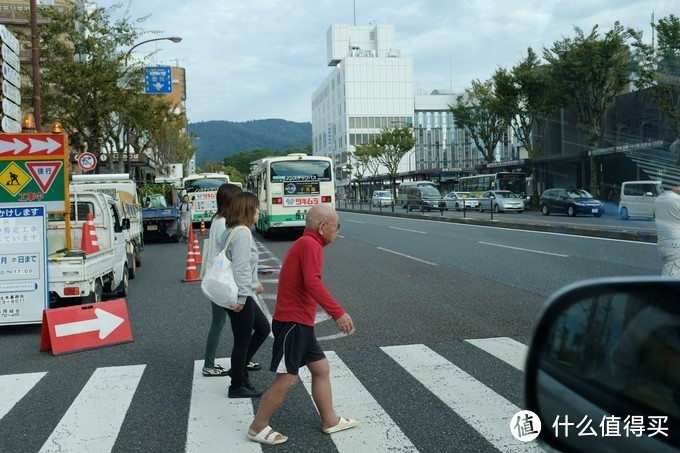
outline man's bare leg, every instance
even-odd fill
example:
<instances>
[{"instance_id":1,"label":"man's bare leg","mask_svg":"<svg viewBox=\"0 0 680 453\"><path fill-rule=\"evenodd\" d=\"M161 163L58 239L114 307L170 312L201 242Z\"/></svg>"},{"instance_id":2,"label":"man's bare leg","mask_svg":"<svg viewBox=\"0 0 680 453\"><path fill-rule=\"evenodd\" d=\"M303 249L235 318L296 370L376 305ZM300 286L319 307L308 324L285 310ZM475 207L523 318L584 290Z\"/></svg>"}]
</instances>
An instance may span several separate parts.
<instances>
[{"instance_id":1,"label":"man's bare leg","mask_svg":"<svg viewBox=\"0 0 680 453\"><path fill-rule=\"evenodd\" d=\"M335 412L332 399L332 391L330 379L330 368L328 360L324 359L306 364L312 376L312 395L320 415L322 422L322 430L330 428L338 424L340 419Z\"/></svg>"},{"instance_id":2,"label":"man's bare leg","mask_svg":"<svg viewBox=\"0 0 680 453\"><path fill-rule=\"evenodd\" d=\"M281 373L277 373L273 383L265 393L260 400L260 404L254 419L249 428L249 432L252 436L257 434L269 425L270 419L274 413L280 406L287 394L297 382L297 375Z\"/></svg>"}]
</instances>

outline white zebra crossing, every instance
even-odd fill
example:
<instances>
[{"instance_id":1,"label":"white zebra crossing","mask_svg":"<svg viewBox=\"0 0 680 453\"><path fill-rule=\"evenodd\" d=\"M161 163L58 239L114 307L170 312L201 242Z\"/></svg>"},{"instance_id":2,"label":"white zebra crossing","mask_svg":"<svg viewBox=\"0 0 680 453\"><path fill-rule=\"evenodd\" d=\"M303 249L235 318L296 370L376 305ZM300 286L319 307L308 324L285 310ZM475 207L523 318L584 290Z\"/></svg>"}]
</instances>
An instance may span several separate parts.
<instances>
[{"instance_id":1,"label":"white zebra crossing","mask_svg":"<svg viewBox=\"0 0 680 453\"><path fill-rule=\"evenodd\" d=\"M2 419L12 408L19 401L47 374L43 372L33 373L9 375L0 376L0 389L3 389L0 393L0 419Z\"/></svg>"},{"instance_id":2,"label":"white zebra crossing","mask_svg":"<svg viewBox=\"0 0 680 453\"><path fill-rule=\"evenodd\" d=\"M505 337L499 337L495 338L477 339L464 340L467 342L481 349L521 371L524 371L524 366L528 349L525 345L515 340Z\"/></svg>"},{"instance_id":3,"label":"white zebra crossing","mask_svg":"<svg viewBox=\"0 0 680 453\"><path fill-rule=\"evenodd\" d=\"M358 428L335 434L331 437L340 453L354 453L364 451L381 451L417 452L416 448L387 413L360 382L359 380L334 352L325 352L330 364L334 406L338 415L359 419L360 423ZM300 377L310 397L312 393L311 386L311 375L307 367L300 369Z\"/></svg>"},{"instance_id":4,"label":"white zebra crossing","mask_svg":"<svg viewBox=\"0 0 680 453\"><path fill-rule=\"evenodd\" d=\"M509 426L512 415L521 409L504 398L425 345L405 345L379 348L443 402L499 451L542 451L537 443L521 443L512 437ZM145 365L100 368L96 370L41 448L40 452L74 451L108 452L112 450L145 369ZM330 364L335 409L339 415L360 419L358 428L330 436L338 452L383 451L418 452L417 448L388 413L361 382L361 376L334 351L325 351ZM203 360L196 360L194 365L185 450L190 453L213 449L216 445L229 446L229 451L262 452L262 445L247 440L246 433L254 414L253 400L247 399L227 399L228 378L207 378L201 375ZM10 391L0 393L0 420L43 379L46 372L0 376L0 387ZM491 338L465 341L522 371L527 346L509 338ZM311 400L311 377L307 368L301 368L300 379ZM228 364L229 358L220 358L218 362ZM320 422L310 419L311 424Z\"/></svg>"},{"instance_id":5,"label":"white zebra crossing","mask_svg":"<svg viewBox=\"0 0 680 453\"><path fill-rule=\"evenodd\" d=\"M115 442L132 399L146 366L142 365L128 366L97 368L39 452L110 452Z\"/></svg>"},{"instance_id":6,"label":"white zebra crossing","mask_svg":"<svg viewBox=\"0 0 680 453\"><path fill-rule=\"evenodd\" d=\"M190 410L187 431L186 453L211 451L218 445L229 445L236 452L262 452L258 444L247 440L246 435L249 423L254 417L253 405L250 399L229 399L227 405L228 378L207 378L202 375L203 360L195 361ZM215 361L226 365L230 363L230 358L220 358Z\"/></svg>"},{"instance_id":7,"label":"white zebra crossing","mask_svg":"<svg viewBox=\"0 0 680 453\"><path fill-rule=\"evenodd\" d=\"M511 417L521 409L511 403L458 367L424 345L409 345L405 346L393 346L380 348L423 384L436 396L465 420L486 439L499 450L504 452L521 451L544 451L535 444L522 443L510 435L509 429Z\"/></svg>"}]
</instances>

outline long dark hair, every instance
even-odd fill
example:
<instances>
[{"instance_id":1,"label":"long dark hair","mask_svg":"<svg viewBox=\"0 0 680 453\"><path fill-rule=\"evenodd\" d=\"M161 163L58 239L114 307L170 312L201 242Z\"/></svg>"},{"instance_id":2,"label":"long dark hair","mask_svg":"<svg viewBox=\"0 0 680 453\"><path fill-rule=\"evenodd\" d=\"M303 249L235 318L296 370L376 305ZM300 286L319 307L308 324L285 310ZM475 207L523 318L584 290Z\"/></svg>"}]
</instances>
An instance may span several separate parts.
<instances>
[{"instance_id":1,"label":"long dark hair","mask_svg":"<svg viewBox=\"0 0 680 453\"><path fill-rule=\"evenodd\" d=\"M232 227L240 225L250 226L254 223L253 219L255 213L259 206L259 201L256 195L250 192L243 191L234 196L230 201L225 218L228 227Z\"/></svg>"},{"instance_id":2,"label":"long dark hair","mask_svg":"<svg viewBox=\"0 0 680 453\"><path fill-rule=\"evenodd\" d=\"M213 220L218 217L222 217L226 218L226 213L228 206L233 198L242 191L241 187L234 184L226 183L221 185L218 189L216 196L217 210L214 216L213 215Z\"/></svg>"}]
</instances>

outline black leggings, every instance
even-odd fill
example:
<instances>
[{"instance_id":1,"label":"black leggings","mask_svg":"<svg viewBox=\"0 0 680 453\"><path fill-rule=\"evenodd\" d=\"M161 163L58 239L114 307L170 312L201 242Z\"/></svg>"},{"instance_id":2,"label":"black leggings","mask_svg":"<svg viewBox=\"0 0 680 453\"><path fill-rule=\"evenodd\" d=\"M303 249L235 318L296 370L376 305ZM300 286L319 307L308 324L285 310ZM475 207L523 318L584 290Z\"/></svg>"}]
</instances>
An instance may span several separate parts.
<instances>
[{"instance_id":1,"label":"black leggings","mask_svg":"<svg viewBox=\"0 0 680 453\"><path fill-rule=\"evenodd\" d=\"M262 345L271 331L270 325L262 311L252 297L247 297L245 304L242 310L238 313L231 310L225 309L229 316L234 339L234 343L231 356L231 385L236 388L243 386L245 379L245 367Z\"/></svg>"}]
</instances>

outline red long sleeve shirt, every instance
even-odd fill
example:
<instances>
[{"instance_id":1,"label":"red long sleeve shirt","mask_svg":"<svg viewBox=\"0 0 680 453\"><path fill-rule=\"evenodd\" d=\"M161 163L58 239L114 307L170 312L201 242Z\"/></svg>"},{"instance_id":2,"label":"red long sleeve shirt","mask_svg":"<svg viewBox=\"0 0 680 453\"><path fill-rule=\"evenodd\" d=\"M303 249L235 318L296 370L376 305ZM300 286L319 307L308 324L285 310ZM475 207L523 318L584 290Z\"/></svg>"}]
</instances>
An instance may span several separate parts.
<instances>
[{"instance_id":1,"label":"red long sleeve shirt","mask_svg":"<svg viewBox=\"0 0 680 453\"><path fill-rule=\"evenodd\" d=\"M325 239L317 232L309 229L305 229L302 237L295 241L286 254L281 269L279 278L277 299L273 319L283 322L294 322L310 326L314 326L317 303L335 320L342 316L345 312L344 310L328 291L322 281L321 277L323 262L323 253L322 248L327 245Z\"/></svg>"}]
</instances>

